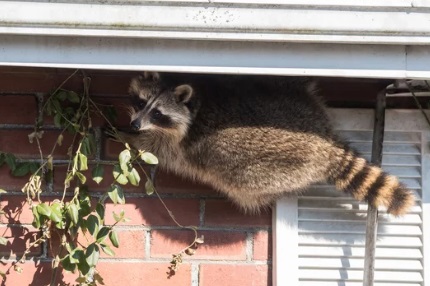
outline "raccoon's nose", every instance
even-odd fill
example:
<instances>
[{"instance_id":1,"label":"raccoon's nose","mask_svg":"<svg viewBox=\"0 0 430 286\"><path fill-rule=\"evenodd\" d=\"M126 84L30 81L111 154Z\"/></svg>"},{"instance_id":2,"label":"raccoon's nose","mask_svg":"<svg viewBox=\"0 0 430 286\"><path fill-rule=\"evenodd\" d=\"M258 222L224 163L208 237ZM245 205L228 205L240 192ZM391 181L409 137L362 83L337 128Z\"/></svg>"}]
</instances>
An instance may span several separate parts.
<instances>
[{"instance_id":1,"label":"raccoon's nose","mask_svg":"<svg viewBox=\"0 0 430 286\"><path fill-rule=\"evenodd\" d=\"M131 127L134 131L138 131L140 128L140 124L139 120L135 119L137 120L135 120L130 123Z\"/></svg>"}]
</instances>

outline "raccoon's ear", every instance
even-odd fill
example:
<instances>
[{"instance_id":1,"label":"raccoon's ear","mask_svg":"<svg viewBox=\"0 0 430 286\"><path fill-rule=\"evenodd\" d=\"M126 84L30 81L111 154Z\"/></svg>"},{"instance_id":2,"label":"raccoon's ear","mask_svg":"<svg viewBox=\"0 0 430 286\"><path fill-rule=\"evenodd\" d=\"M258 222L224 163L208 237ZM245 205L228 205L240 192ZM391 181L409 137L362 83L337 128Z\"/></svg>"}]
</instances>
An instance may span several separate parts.
<instances>
[{"instance_id":1,"label":"raccoon's ear","mask_svg":"<svg viewBox=\"0 0 430 286\"><path fill-rule=\"evenodd\" d=\"M174 91L174 94L176 98L177 102L182 103L186 103L192 98L193 94L193 88L189 85L185 84L183 85L177 86Z\"/></svg>"},{"instance_id":2,"label":"raccoon's ear","mask_svg":"<svg viewBox=\"0 0 430 286\"><path fill-rule=\"evenodd\" d=\"M143 78L146 80L151 80L155 82L159 80L160 78L160 74L157 72L153 72L145 71L143 74Z\"/></svg>"}]
</instances>

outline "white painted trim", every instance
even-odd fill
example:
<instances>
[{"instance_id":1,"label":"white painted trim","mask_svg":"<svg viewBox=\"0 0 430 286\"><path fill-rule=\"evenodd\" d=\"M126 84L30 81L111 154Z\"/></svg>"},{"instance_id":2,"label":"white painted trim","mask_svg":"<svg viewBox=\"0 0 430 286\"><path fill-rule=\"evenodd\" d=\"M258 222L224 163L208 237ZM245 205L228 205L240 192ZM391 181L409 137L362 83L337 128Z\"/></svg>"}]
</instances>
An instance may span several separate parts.
<instances>
[{"instance_id":1,"label":"white painted trim","mask_svg":"<svg viewBox=\"0 0 430 286\"><path fill-rule=\"evenodd\" d=\"M273 213L273 262L273 286L298 285L298 267L299 263L298 250L299 235L298 234L298 201L297 197L291 197L287 198L283 198L277 201Z\"/></svg>"},{"instance_id":2,"label":"white painted trim","mask_svg":"<svg viewBox=\"0 0 430 286\"><path fill-rule=\"evenodd\" d=\"M343 6L366 7L403 7L407 8L416 7L430 7L430 3L425 0L359 0L361 1L353 0L327 0L323 1L319 0L210 0L212 1L204 0L159 0L155 1L147 0L106 0L102 1L98 0L27 0L27 2L40 2L63 3L101 4L99 3L108 4L127 4L134 5L143 4L147 2L153 2L171 4L206 4L210 3L215 4L224 4L267 5L296 5L319 6Z\"/></svg>"},{"instance_id":3,"label":"white painted trim","mask_svg":"<svg viewBox=\"0 0 430 286\"><path fill-rule=\"evenodd\" d=\"M209 40L218 41L222 40L239 41L280 42L307 43L319 43L360 44L364 43L369 44L398 45L408 45L412 43L416 45L429 45L429 38L420 36L404 36L398 35L394 37L386 35L359 35L303 34L281 33L249 33L231 32L227 33L211 32L185 31L157 31L135 30L82 29L76 29L70 28L66 29L50 28L43 27L39 28L17 27L0 27L0 34L6 35L63 36L103 37L128 38L174 39L205 40Z\"/></svg>"},{"instance_id":4,"label":"white painted trim","mask_svg":"<svg viewBox=\"0 0 430 286\"><path fill-rule=\"evenodd\" d=\"M303 0L284 1L278 0L267 2L260 0L212 1L108 1L87 1L56 1L0 1L0 34L53 35L74 35L98 37L146 37L212 40L227 39L233 40L264 41L308 42L406 44L413 45L430 45L430 3L424 0L410 1L399 0L379 1Z\"/></svg>"},{"instance_id":5,"label":"white painted trim","mask_svg":"<svg viewBox=\"0 0 430 286\"><path fill-rule=\"evenodd\" d=\"M430 46L358 45L313 44L273 42L211 41L169 39L88 37L54 36L0 35L0 66L21 66L125 70L151 70L181 72L212 73L287 75L386 78L430 78Z\"/></svg>"}]
</instances>

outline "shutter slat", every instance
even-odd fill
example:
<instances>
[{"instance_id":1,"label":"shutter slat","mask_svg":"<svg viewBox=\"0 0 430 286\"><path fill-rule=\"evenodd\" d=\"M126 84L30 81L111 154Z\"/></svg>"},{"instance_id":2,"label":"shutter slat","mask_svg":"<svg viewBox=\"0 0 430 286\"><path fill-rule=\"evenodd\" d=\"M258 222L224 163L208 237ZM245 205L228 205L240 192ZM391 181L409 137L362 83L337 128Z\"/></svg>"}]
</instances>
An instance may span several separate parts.
<instances>
[{"instance_id":1,"label":"shutter slat","mask_svg":"<svg viewBox=\"0 0 430 286\"><path fill-rule=\"evenodd\" d=\"M302 257L306 256L309 257L351 257L349 256L364 258L364 247L348 246L341 247L335 246L310 246L306 245L306 247L299 247L299 256ZM422 258L422 251L418 248L382 248L380 247L376 249L376 258L388 258L399 259L401 258L418 259Z\"/></svg>"},{"instance_id":2,"label":"shutter slat","mask_svg":"<svg viewBox=\"0 0 430 286\"><path fill-rule=\"evenodd\" d=\"M310 270L300 270L300 275L305 278L314 279L314 277L320 277L320 279L333 280L361 280L363 275L362 271L354 270L325 270L314 269ZM422 274L419 272L407 272L385 271L375 271L375 281L392 282L422 282L423 280Z\"/></svg>"},{"instance_id":3,"label":"shutter slat","mask_svg":"<svg viewBox=\"0 0 430 286\"><path fill-rule=\"evenodd\" d=\"M353 213L349 215L345 215L339 216L339 212L331 212L329 211L321 213L320 211L316 210L299 210L299 217L298 217L300 221L310 221L314 220L329 221L347 221L345 220L354 221L361 221L365 222L365 213L359 214ZM419 214L408 214L402 217L381 216L381 220L388 220L392 223L413 224L421 224L422 222L421 218Z\"/></svg>"},{"instance_id":4,"label":"shutter slat","mask_svg":"<svg viewBox=\"0 0 430 286\"><path fill-rule=\"evenodd\" d=\"M346 222L313 222L299 221L299 231L307 231L305 232L314 231L318 232L325 231L354 232L361 233L365 233L365 222L354 223ZM422 235L422 230L420 225L389 225L380 223L378 229L378 234L403 235Z\"/></svg>"},{"instance_id":5,"label":"shutter slat","mask_svg":"<svg viewBox=\"0 0 430 286\"><path fill-rule=\"evenodd\" d=\"M350 269L363 270L364 263L364 259L360 258L320 258L316 259L312 258L303 258L303 257L299 259L300 267L303 269L308 268L319 269L317 268L327 269L331 268L338 269ZM420 260L414 260L400 259L396 260L392 259L375 259L375 270L422 270L423 266Z\"/></svg>"},{"instance_id":6,"label":"shutter slat","mask_svg":"<svg viewBox=\"0 0 430 286\"><path fill-rule=\"evenodd\" d=\"M338 281L301 281L299 282L299 286L336 286L340 285L345 286L363 286L363 282L344 281L342 280L339 284ZM376 282L372 285L377 286L422 286L422 284L420 283L404 283L406 282L397 283L399 282L381 283Z\"/></svg>"},{"instance_id":7,"label":"shutter slat","mask_svg":"<svg viewBox=\"0 0 430 286\"><path fill-rule=\"evenodd\" d=\"M388 154L392 155L396 154L409 155L421 155L420 146L418 143L401 143L397 144L391 143L385 143L383 146L384 154ZM354 142L350 144L350 145L360 153L366 154L370 154L371 150L371 147L372 143L370 142Z\"/></svg>"},{"instance_id":8,"label":"shutter slat","mask_svg":"<svg viewBox=\"0 0 430 286\"><path fill-rule=\"evenodd\" d=\"M386 131L384 134L384 142L387 143L395 142L397 143L401 142L402 143L421 143L421 134L418 132L400 132ZM362 141L367 142L372 142L373 138L373 131L344 131L342 130L337 132L340 136L350 142L358 142Z\"/></svg>"}]
</instances>

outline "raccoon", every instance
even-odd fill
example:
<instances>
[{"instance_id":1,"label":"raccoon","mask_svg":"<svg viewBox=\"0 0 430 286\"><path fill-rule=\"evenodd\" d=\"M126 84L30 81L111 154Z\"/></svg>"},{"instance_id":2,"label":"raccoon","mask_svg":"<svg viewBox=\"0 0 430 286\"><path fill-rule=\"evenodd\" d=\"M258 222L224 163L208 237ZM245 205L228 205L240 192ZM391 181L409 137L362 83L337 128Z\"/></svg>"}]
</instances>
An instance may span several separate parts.
<instances>
[{"instance_id":1,"label":"raccoon","mask_svg":"<svg viewBox=\"0 0 430 286\"><path fill-rule=\"evenodd\" d=\"M336 188L351 195L357 200L370 202L375 207L384 206L391 215L404 215L415 202L414 194L400 183L397 178L368 163L336 136L332 129L323 103L315 94L315 87L309 80L300 78L241 76L178 75L145 72L131 81L129 91L132 103L130 108L131 126L137 134L120 133L123 139L138 149L152 152L158 157L161 168L187 178L209 184L232 200L245 211L254 212L269 206L278 198L288 193L302 191L312 183L324 181L334 184Z\"/></svg>"}]
</instances>

